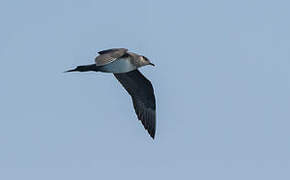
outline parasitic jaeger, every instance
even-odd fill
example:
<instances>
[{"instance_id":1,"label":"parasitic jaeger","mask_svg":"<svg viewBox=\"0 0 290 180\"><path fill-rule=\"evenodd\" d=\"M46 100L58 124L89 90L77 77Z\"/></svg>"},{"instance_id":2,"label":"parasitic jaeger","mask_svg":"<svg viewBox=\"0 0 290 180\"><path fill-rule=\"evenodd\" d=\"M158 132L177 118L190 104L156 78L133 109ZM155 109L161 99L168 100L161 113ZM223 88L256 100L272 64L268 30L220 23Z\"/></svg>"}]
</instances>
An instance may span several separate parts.
<instances>
[{"instance_id":1,"label":"parasitic jaeger","mask_svg":"<svg viewBox=\"0 0 290 180\"><path fill-rule=\"evenodd\" d=\"M117 79L131 96L134 108L138 118L142 123L144 127L148 132L154 140L155 135L156 125L156 104L154 92L153 87L150 81L139 72L138 69L143 66L150 65L155 66L149 60L149 59L144 56L136 54L137 53L128 52L128 49L122 48L114 48L97 52L100 54L95 59L95 63L90 65L78 66L74 69L65 72L75 72L73 71L84 72L89 71L113 73Z\"/></svg>"}]
</instances>

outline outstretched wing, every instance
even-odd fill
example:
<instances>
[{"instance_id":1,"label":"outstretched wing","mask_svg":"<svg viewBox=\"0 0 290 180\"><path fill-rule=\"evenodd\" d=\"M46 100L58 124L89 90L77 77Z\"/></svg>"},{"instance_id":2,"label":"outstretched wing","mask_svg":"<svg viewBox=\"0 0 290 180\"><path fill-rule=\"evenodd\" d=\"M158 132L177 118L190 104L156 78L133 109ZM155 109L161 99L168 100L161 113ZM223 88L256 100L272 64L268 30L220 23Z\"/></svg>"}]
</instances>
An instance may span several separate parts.
<instances>
[{"instance_id":1,"label":"outstretched wing","mask_svg":"<svg viewBox=\"0 0 290 180\"><path fill-rule=\"evenodd\" d=\"M134 108L139 120L141 120L142 123L144 127L148 132L153 139L154 139L156 126L156 104L155 100L154 91L151 82L141 74L138 70L134 70L127 73L114 74L114 75L127 91L130 94L132 98Z\"/></svg>"},{"instance_id":2,"label":"outstretched wing","mask_svg":"<svg viewBox=\"0 0 290 180\"><path fill-rule=\"evenodd\" d=\"M122 48L113 48L115 49L111 49L100 51L97 53L101 54L95 58L96 67L97 66L102 66L110 63L119 58L123 56L127 53L128 49Z\"/></svg>"}]
</instances>

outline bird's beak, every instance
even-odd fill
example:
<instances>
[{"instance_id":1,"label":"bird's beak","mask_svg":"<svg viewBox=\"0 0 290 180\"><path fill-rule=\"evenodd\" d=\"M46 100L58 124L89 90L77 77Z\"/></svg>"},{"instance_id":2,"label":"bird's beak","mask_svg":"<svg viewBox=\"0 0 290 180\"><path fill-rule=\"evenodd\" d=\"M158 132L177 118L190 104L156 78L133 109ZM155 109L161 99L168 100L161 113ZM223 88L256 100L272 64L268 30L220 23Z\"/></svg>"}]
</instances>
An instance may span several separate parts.
<instances>
[{"instance_id":1,"label":"bird's beak","mask_svg":"<svg viewBox=\"0 0 290 180\"><path fill-rule=\"evenodd\" d=\"M150 62L149 65L155 66L156 65Z\"/></svg>"}]
</instances>

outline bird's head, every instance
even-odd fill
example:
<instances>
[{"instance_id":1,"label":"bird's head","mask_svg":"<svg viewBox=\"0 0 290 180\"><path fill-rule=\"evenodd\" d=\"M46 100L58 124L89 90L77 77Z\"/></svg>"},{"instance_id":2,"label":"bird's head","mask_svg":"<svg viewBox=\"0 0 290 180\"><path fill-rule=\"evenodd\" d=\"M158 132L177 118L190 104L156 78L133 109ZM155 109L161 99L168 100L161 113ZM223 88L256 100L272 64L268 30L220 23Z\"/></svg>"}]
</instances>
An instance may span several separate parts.
<instances>
[{"instance_id":1,"label":"bird's head","mask_svg":"<svg viewBox=\"0 0 290 180\"><path fill-rule=\"evenodd\" d=\"M141 66L144 66L149 65L156 66L154 64L150 62L150 61L147 57L143 56L140 56L140 60L141 64L140 62Z\"/></svg>"}]
</instances>

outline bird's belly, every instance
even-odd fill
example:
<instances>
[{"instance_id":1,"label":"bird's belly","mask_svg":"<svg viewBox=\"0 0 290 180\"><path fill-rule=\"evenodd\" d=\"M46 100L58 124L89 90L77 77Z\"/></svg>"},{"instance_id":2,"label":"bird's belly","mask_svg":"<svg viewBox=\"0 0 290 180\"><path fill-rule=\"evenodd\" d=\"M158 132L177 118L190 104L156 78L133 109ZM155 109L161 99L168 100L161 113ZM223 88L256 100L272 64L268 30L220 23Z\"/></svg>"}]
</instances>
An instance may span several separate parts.
<instances>
[{"instance_id":1,"label":"bird's belly","mask_svg":"<svg viewBox=\"0 0 290 180\"><path fill-rule=\"evenodd\" d=\"M124 73L132 71L137 69L136 66L132 65L129 60L130 59L123 58L121 59L119 59L114 61L110 63L100 67L99 70L103 72L116 73Z\"/></svg>"}]
</instances>

